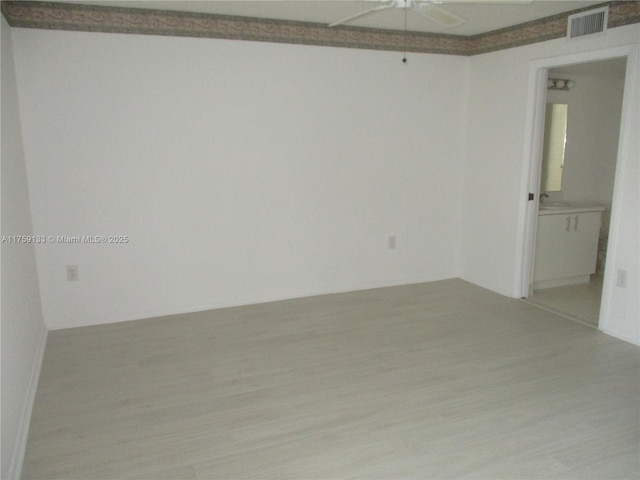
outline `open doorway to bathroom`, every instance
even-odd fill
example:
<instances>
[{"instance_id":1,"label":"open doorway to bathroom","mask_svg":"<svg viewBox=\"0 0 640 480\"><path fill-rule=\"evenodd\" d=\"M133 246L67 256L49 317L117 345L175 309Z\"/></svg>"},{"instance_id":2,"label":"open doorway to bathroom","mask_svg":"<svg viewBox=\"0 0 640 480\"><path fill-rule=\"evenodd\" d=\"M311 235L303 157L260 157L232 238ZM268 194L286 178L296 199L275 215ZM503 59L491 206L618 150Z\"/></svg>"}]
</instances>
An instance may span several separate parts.
<instances>
[{"instance_id":1,"label":"open doorway to bathroom","mask_svg":"<svg viewBox=\"0 0 640 480\"><path fill-rule=\"evenodd\" d=\"M627 58L625 57L573 65L548 68L547 74L546 109L539 192L540 200L538 211L532 286L527 301L597 328L599 319L606 259L623 100Z\"/></svg>"}]
</instances>

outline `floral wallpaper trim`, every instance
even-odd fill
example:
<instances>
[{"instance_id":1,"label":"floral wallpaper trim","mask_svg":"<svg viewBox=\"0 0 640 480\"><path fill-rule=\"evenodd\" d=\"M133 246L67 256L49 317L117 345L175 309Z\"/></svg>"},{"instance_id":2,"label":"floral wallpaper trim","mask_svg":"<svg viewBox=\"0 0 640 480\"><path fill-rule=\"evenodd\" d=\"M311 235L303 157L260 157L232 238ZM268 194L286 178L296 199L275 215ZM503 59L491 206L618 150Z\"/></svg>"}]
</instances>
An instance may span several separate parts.
<instances>
[{"instance_id":1,"label":"floral wallpaper trim","mask_svg":"<svg viewBox=\"0 0 640 480\"><path fill-rule=\"evenodd\" d=\"M608 28L612 28L629 24L640 23L640 1L613 1L584 8L511 27L475 36L470 38L473 43L473 55L504 49L565 37L567 33L568 15L609 5Z\"/></svg>"},{"instance_id":2,"label":"floral wallpaper trim","mask_svg":"<svg viewBox=\"0 0 640 480\"><path fill-rule=\"evenodd\" d=\"M465 36L382 30L343 26L330 28L323 24L182 12L31 1L2 1L1 10L10 25L16 27L61 30L214 38L382 50L458 55L474 55L534 43L565 36L566 32L567 16L574 11L475 36ZM640 1L614 1L600 5L609 5L609 28L640 22Z\"/></svg>"}]
</instances>

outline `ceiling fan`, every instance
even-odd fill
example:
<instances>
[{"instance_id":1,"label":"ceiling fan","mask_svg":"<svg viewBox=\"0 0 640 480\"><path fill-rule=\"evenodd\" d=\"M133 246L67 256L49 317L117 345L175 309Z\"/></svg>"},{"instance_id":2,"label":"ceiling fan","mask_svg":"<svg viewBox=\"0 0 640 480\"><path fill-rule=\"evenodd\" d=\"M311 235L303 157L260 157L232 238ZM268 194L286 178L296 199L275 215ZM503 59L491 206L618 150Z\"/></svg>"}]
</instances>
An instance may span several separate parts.
<instances>
[{"instance_id":1,"label":"ceiling fan","mask_svg":"<svg viewBox=\"0 0 640 480\"><path fill-rule=\"evenodd\" d=\"M412 12L447 27L454 27L460 25L467 20L439 5L447 3L512 3L523 4L532 3L532 0L425 0L371 0L383 4L378 6L338 20L328 25L330 27L343 25L362 17L378 12L394 8Z\"/></svg>"}]
</instances>

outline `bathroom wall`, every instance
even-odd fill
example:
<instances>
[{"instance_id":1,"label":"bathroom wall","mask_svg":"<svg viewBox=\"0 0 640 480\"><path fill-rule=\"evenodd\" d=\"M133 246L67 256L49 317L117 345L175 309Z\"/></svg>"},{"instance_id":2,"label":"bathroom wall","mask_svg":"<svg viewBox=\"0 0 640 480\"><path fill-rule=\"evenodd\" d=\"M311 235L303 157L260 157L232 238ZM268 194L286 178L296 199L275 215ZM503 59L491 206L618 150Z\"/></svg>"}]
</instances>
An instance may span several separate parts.
<instances>
[{"instance_id":1,"label":"bathroom wall","mask_svg":"<svg viewBox=\"0 0 640 480\"><path fill-rule=\"evenodd\" d=\"M550 198L572 202L584 202L605 205L606 209L602 217L601 237L606 237L609 229L616 162L617 157L624 88L625 59L619 59L554 69L549 71L549 78L564 78L572 80L574 84L569 91L547 90L547 103L568 103L567 141L561 192L549 192Z\"/></svg>"}]
</instances>

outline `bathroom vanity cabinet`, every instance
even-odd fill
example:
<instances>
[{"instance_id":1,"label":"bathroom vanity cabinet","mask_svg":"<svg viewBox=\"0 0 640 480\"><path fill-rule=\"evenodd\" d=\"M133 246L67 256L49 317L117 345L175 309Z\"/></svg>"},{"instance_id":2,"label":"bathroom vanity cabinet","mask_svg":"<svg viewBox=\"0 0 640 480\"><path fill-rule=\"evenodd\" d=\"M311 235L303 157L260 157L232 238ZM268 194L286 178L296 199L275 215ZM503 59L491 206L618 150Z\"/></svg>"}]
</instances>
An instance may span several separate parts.
<instances>
[{"instance_id":1,"label":"bathroom vanity cabinet","mask_svg":"<svg viewBox=\"0 0 640 480\"><path fill-rule=\"evenodd\" d=\"M571 284L588 283L591 275L596 272L596 267L601 216L604 206L568 206L563 208L539 209L534 276L534 289L538 289Z\"/></svg>"}]
</instances>

